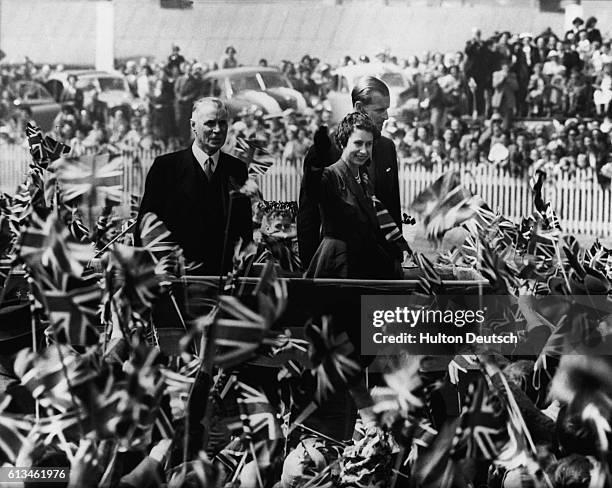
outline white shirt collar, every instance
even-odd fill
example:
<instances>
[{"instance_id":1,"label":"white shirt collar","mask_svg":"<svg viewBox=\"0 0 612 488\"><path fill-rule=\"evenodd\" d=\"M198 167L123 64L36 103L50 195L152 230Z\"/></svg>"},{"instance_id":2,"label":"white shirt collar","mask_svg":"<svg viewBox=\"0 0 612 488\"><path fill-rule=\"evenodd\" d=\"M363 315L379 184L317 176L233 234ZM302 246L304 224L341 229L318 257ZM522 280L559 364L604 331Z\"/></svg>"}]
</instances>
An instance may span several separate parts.
<instances>
[{"instance_id":1,"label":"white shirt collar","mask_svg":"<svg viewBox=\"0 0 612 488\"><path fill-rule=\"evenodd\" d=\"M192 145L192 151L196 159L202 168L204 170L204 164L209 160L207 159L212 158L213 162L211 170L214 173L218 165L219 158L220 154L220 150L211 155L209 155L198 146L195 141Z\"/></svg>"}]
</instances>

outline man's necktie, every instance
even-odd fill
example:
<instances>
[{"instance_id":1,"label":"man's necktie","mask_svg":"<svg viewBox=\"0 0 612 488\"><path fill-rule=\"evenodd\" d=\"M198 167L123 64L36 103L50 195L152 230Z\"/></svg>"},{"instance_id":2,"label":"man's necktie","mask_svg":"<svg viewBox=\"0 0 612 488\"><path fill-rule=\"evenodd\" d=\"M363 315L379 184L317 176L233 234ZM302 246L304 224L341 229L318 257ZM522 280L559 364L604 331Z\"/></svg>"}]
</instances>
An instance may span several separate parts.
<instances>
[{"instance_id":1,"label":"man's necktie","mask_svg":"<svg viewBox=\"0 0 612 488\"><path fill-rule=\"evenodd\" d=\"M204 171L209 181L211 180L213 172L213 165L214 163L212 158L208 158L206 162L204 164Z\"/></svg>"}]
</instances>

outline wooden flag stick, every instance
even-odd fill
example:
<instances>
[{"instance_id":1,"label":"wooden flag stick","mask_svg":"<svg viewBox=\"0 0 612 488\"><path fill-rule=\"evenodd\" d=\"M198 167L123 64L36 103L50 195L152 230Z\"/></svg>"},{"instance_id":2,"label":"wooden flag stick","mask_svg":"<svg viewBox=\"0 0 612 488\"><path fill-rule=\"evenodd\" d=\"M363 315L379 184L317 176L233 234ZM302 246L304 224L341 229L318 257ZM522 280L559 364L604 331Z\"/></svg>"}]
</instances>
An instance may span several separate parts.
<instances>
[{"instance_id":1,"label":"wooden flag stick","mask_svg":"<svg viewBox=\"0 0 612 488\"><path fill-rule=\"evenodd\" d=\"M96 252L97 253L94 255L94 259L98 257L104 252L113 244L127 233L136 225L136 221L134 222L128 226L116 236L106 245L103 248Z\"/></svg>"},{"instance_id":2,"label":"wooden flag stick","mask_svg":"<svg viewBox=\"0 0 612 488\"><path fill-rule=\"evenodd\" d=\"M30 316L31 327L32 347L33 352L36 353L38 352L36 336L36 322L34 314L35 314L35 299L33 291L33 280L28 270L27 272L26 278L28 285L28 296ZM40 419L40 404L38 399L36 399L35 404L35 416L37 423Z\"/></svg>"},{"instance_id":3,"label":"wooden flag stick","mask_svg":"<svg viewBox=\"0 0 612 488\"><path fill-rule=\"evenodd\" d=\"M249 442L251 452L256 468L257 479L259 488L264 488L264 484L263 483L261 474L255 450L252 440L252 439Z\"/></svg>"},{"instance_id":4,"label":"wooden flag stick","mask_svg":"<svg viewBox=\"0 0 612 488\"><path fill-rule=\"evenodd\" d=\"M317 410L318 406L314 401L307 406L293 423L288 429L287 436L292 433L295 428L299 426L313 413Z\"/></svg>"},{"instance_id":5,"label":"wooden flag stick","mask_svg":"<svg viewBox=\"0 0 612 488\"><path fill-rule=\"evenodd\" d=\"M334 439L324 434L306 426L301 423L296 423L295 425L300 428L315 435L335 444L345 447L349 444L348 443Z\"/></svg>"},{"instance_id":6,"label":"wooden flag stick","mask_svg":"<svg viewBox=\"0 0 612 488\"><path fill-rule=\"evenodd\" d=\"M236 469L231 479L231 482L234 483L238 478L243 468L246 463L246 459L249 453L245 451L243 454L239 464Z\"/></svg>"}]
</instances>

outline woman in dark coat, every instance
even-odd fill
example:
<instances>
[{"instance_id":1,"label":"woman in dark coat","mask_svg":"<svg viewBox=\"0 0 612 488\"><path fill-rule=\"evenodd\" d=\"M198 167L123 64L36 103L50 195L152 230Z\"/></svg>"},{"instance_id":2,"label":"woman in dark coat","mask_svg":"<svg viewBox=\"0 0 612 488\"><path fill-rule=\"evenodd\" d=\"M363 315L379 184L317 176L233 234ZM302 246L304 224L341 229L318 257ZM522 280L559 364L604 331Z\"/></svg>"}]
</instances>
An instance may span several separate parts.
<instances>
[{"instance_id":1,"label":"woman in dark coat","mask_svg":"<svg viewBox=\"0 0 612 488\"><path fill-rule=\"evenodd\" d=\"M382 232L377 213L381 213L380 203L375 210L374 197L366 169L371 160L373 140L378 134L371 120L363 113L353 113L346 116L339 125L336 134L336 141L342 152L340 160L325 169L321 181L319 198L322 221L322 240L306 273L307 277L347 278L370 279L393 279L402 277L401 263L391 256L397 255L397 244L403 241L400 231L394 223L393 228L385 226L385 234ZM392 240L384 235L395 234L396 239Z\"/></svg>"}]
</instances>

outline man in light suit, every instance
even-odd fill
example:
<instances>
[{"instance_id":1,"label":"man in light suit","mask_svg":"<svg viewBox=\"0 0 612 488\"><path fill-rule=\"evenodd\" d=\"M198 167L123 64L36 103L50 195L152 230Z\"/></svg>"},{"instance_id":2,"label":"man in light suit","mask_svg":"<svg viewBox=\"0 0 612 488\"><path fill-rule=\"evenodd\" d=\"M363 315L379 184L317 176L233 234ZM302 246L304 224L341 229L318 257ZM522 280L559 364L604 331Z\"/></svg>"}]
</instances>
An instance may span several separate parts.
<instances>
[{"instance_id":1,"label":"man in light suit","mask_svg":"<svg viewBox=\"0 0 612 488\"><path fill-rule=\"evenodd\" d=\"M320 235L321 222L316 194L324 168L336 162L340 157L341 152L331 141L327 132L327 128L323 125L315 135L315 143L307 152L304 162L304 174L300 189L297 224L299 251L302 264L307 268L321 240ZM368 175L374 187L374 193L387 209L398 226L402 229L400 197L399 193L398 166L396 149L392 140L381 135L373 145L372 160L368 168ZM390 104L389 89L383 81L373 76L364 76L358 80L351 94L354 111L368 115L379 132L388 118L388 111ZM399 255L395 257L401 261L403 257Z\"/></svg>"},{"instance_id":2,"label":"man in light suit","mask_svg":"<svg viewBox=\"0 0 612 488\"><path fill-rule=\"evenodd\" d=\"M239 236L248 241L252 239L252 219L249 198L238 192L247 179L247 167L243 161L220 151L226 140L228 128L228 110L219 98L207 97L195 101L190 122L195 139L191 146L183 150L156 158L147 176L144 193L138 217L137 245L140 245L140 224L145 213L152 212L162 220L172 234L172 238L182 247L186 260L201 263L198 275L217 275L230 269L233 243ZM228 229L228 239L225 243L226 225ZM231 203L231 218L228 217Z\"/></svg>"}]
</instances>

